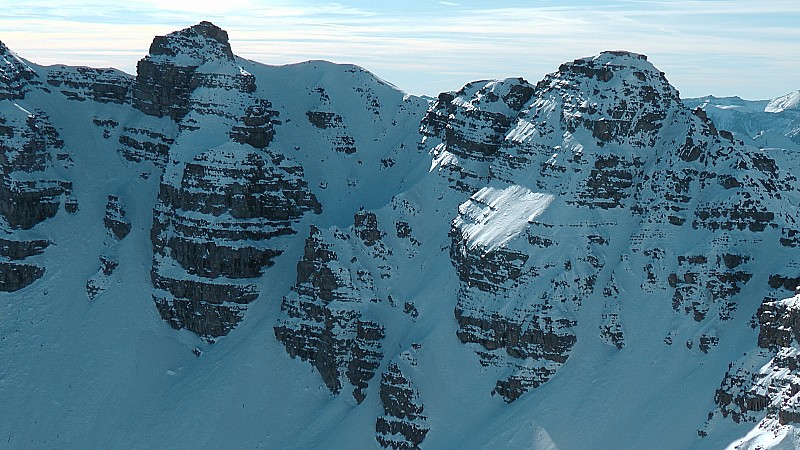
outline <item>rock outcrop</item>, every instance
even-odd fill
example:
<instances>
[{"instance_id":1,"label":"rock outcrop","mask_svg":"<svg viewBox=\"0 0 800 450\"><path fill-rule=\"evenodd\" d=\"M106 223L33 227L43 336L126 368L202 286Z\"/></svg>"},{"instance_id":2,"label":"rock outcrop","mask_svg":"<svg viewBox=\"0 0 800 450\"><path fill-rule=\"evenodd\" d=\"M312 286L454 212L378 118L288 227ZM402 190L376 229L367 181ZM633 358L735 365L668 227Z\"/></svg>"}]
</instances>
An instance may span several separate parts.
<instances>
[{"instance_id":1,"label":"rock outcrop","mask_svg":"<svg viewBox=\"0 0 800 450\"><path fill-rule=\"evenodd\" d=\"M490 180L490 163L496 158L505 137L522 108L526 106L534 92L534 87L520 77L498 81L469 83L457 92L441 93L436 101L429 109L421 124L421 130L425 137L424 146L429 149L434 159L433 164L446 175L452 187L464 192L470 192Z\"/></svg>"},{"instance_id":2,"label":"rock outcrop","mask_svg":"<svg viewBox=\"0 0 800 450\"><path fill-rule=\"evenodd\" d=\"M99 270L86 282L86 292L89 300L94 300L106 291L112 280L112 276L120 264L117 247L120 241L126 238L130 232L132 226L121 200L118 195L108 195L103 223L107 231L107 236L104 242L104 250L99 256Z\"/></svg>"},{"instance_id":3,"label":"rock outcrop","mask_svg":"<svg viewBox=\"0 0 800 450\"><path fill-rule=\"evenodd\" d=\"M146 114L158 117L169 117L177 122L189 113L191 92L197 87L212 81L197 69L207 62L232 62L234 58L226 32L208 21L165 36L157 36L150 47L148 56L138 62L137 69L137 76L132 89L133 106ZM245 82L248 90L251 83Z\"/></svg>"},{"instance_id":4,"label":"rock outcrop","mask_svg":"<svg viewBox=\"0 0 800 450\"><path fill-rule=\"evenodd\" d=\"M364 400L368 383L374 376L383 356L382 341L385 335L384 325L369 318L369 303L381 301L375 290L374 281L369 271L361 267L348 242L349 236L340 231L328 232L312 226L310 236L306 239L303 258L297 264L297 279L290 294L284 297L281 309L283 316L274 330L276 338L284 344L289 355L310 362L319 372L325 384L332 392L337 393L342 389L342 379L346 378L353 386L353 396L359 404Z\"/></svg>"},{"instance_id":5,"label":"rock outcrop","mask_svg":"<svg viewBox=\"0 0 800 450\"><path fill-rule=\"evenodd\" d=\"M277 121L276 117L280 114L276 111L269 108L273 107L270 102L262 99L255 104L247 107L244 116L240 118L241 124L233 126L230 136L233 141L252 146L252 147L262 149L267 147L274 137L274 125Z\"/></svg>"},{"instance_id":6,"label":"rock outcrop","mask_svg":"<svg viewBox=\"0 0 800 450\"><path fill-rule=\"evenodd\" d=\"M42 113L32 113L18 108L16 116L0 116L0 132L3 136L0 146L2 157L2 185L0 185L0 214L11 229L29 230L41 222L55 216L63 199L71 194L71 185L67 182L58 180L52 172L51 149L56 150L62 148L64 144L56 131L49 123L47 116Z\"/></svg>"},{"instance_id":7,"label":"rock outcrop","mask_svg":"<svg viewBox=\"0 0 800 450\"><path fill-rule=\"evenodd\" d=\"M38 79L39 75L35 71L4 44L0 41L0 100L16 100L23 99L25 95L30 89L30 85L42 84Z\"/></svg>"},{"instance_id":8,"label":"rock outcrop","mask_svg":"<svg viewBox=\"0 0 800 450\"><path fill-rule=\"evenodd\" d=\"M312 95L318 98L319 104L315 110L306 112L308 122L316 128L318 133L322 135L326 141L330 143L332 149L337 152L347 154L354 154L357 150L356 141L348 132L348 127L342 116L332 110L330 98L326 92L324 87L317 87L312 90Z\"/></svg>"},{"instance_id":9,"label":"rock outcrop","mask_svg":"<svg viewBox=\"0 0 800 450\"><path fill-rule=\"evenodd\" d=\"M130 221L126 216L125 209L121 203L119 197L115 195L109 195L104 218L103 219L104 224L113 237L119 240L123 239L131 232L131 225Z\"/></svg>"},{"instance_id":10,"label":"rock outcrop","mask_svg":"<svg viewBox=\"0 0 800 450\"><path fill-rule=\"evenodd\" d=\"M737 423L744 422L757 423L761 433L777 436L785 433L789 426L800 424L800 405L797 394L800 390L800 354L798 348L800 333L800 297L793 297L785 300L766 302L760 307L757 316L759 330L758 349L748 352L743 358L730 364L722 382L713 397L718 408L709 413L709 424L720 417L730 419ZM701 436L707 434L708 425L699 431Z\"/></svg>"},{"instance_id":11,"label":"rock outcrop","mask_svg":"<svg viewBox=\"0 0 800 450\"><path fill-rule=\"evenodd\" d=\"M421 403L419 393L403 372L397 362L391 362L381 377L380 392L381 401L383 408L383 415L378 418L375 425L376 439L382 448L401 449L419 449L429 430L423 404ZM401 355L400 363L415 365L416 361L410 353L406 352Z\"/></svg>"},{"instance_id":12,"label":"rock outcrop","mask_svg":"<svg viewBox=\"0 0 800 450\"><path fill-rule=\"evenodd\" d=\"M17 106L10 114L0 115L0 157L2 176L0 183L0 229L3 233L0 267L0 290L13 292L28 286L44 275L45 268L35 264L21 262L42 253L50 243L46 240L28 237L28 232L42 222L55 216L63 203L69 211L71 205L77 205L71 195L72 186L54 173L50 152L56 153L65 145L43 112L32 113Z\"/></svg>"},{"instance_id":13,"label":"rock outcrop","mask_svg":"<svg viewBox=\"0 0 800 450\"><path fill-rule=\"evenodd\" d=\"M624 52L606 52L596 57L580 59L566 64L530 89L520 81L511 84L523 104L507 101L508 95L491 94L510 81L467 85L459 95L442 94L422 123L427 136L421 145L433 154L433 167L455 167L441 173L451 185L474 194L460 206L452 228L451 258L460 280L456 313L459 339L477 350L483 365L506 369L495 390L510 402L530 388L545 383L566 360L575 341L576 313L585 299L604 302L599 337L621 350L625 344L618 285L636 279L642 290L669 299L675 311L703 324L730 320L737 307L737 298L753 277L752 240L768 239L771 245L780 244L771 233L795 221L772 205L795 192L792 174L780 170L775 160L718 130L702 111L685 108L675 88L641 55ZM714 327L705 325L686 338L687 346L705 353L720 343ZM676 233L687 228L709 251L702 255L674 243ZM483 125L456 118L476 114ZM482 164L482 172L473 171L476 160ZM483 110L492 104L492 115Z\"/></svg>"},{"instance_id":14,"label":"rock outcrop","mask_svg":"<svg viewBox=\"0 0 800 450\"><path fill-rule=\"evenodd\" d=\"M99 69L87 67L68 67L63 65L48 68L47 75L47 84L56 89L68 99L76 101L83 101L90 100L101 103L128 104L130 90L133 80L130 75L115 69Z\"/></svg>"},{"instance_id":15,"label":"rock outcrop","mask_svg":"<svg viewBox=\"0 0 800 450\"><path fill-rule=\"evenodd\" d=\"M177 130L170 124L157 127L143 127L123 126L119 133L118 142L120 146L117 151L126 159L133 162L149 161L162 168L168 163L170 149L175 140ZM116 128L118 124L105 122L112 128ZM106 132L110 134L109 128L106 128Z\"/></svg>"},{"instance_id":16,"label":"rock outcrop","mask_svg":"<svg viewBox=\"0 0 800 450\"><path fill-rule=\"evenodd\" d=\"M187 328L203 336L211 338L227 334L241 319L241 312L257 295L254 285L241 283L246 279L259 277L281 250L269 244L271 239L296 232L291 225L307 212L320 212L320 205L307 188L301 168L279 156L247 146L231 143L202 153L186 164L165 175L162 181L151 234L155 254L152 274L153 284L159 292L154 297L162 316L177 328Z\"/></svg>"}]
</instances>

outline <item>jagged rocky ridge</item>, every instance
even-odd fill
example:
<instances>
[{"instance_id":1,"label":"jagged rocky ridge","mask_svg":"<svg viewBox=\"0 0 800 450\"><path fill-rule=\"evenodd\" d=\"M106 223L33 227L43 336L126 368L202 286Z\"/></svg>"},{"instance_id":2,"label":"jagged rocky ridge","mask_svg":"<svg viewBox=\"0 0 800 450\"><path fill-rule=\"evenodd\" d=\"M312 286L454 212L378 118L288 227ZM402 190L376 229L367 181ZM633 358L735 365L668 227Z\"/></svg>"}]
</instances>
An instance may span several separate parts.
<instances>
[{"instance_id":1,"label":"jagged rocky ridge","mask_svg":"<svg viewBox=\"0 0 800 450\"><path fill-rule=\"evenodd\" d=\"M114 284L129 282L120 274L143 269L125 266L131 247L151 249L147 291L165 324L190 331L207 342L191 344L196 356L216 349L208 343L260 328L278 341L292 371L310 367L337 404L344 389L359 408L383 412L362 429L373 445L396 449L443 445L451 413L435 387L466 382L477 405L526 402L591 353L605 352L610 361L653 344L662 352L712 362L745 349L747 356L715 374L719 390L706 392L710 417L691 431L698 447L749 431L734 424L758 422L762 432L789 437L796 422L796 308L789 298L799 281L793 251L797 244L795 159L781 151L793 142L791 108L780 111L782 123L764 136L783 136L782 147L768 147L739 129L724 131L714 113L683 99L645 56L627 52L608 52L567 63L535 85L520 78L472 83L428 101L404 94L359 68L315 61L287 67L264 66L234 56L225 30L206 22L155 39L134 77L112 69L33 66L0 45L0 147L2 154L0 289L19 296L45 294L62 269L48 256L67 241L52 229L96 222L103 230L81 268L80 287L94 306L108 300ZM81 134L93 151L110 153L123 170L96 184L87 183L81 168L88 163ZM751 348L729 350L736 330L752 316L760 333ZM127 186L151 186L147 201ZM67 122L63 109L77 117Z\"/></svg>"},{"instance_id":2,"label":"jagged rocky ridge","mask_svg":"<svg viewBox=\"0 0 800 450\"><path fill-rule=\"evenodd\" d=\"M773 158L747 148L729 133L719 132L703 111L683 107L677 92L643 56L622 52L610 52L569 63L537 84L526 108L505 109L510 116L495 121L505 138L485 173L486 182L502 187L484 187L459 207L459 216L453 223L451 253L461 281L455 313L462 342L475 344L484 365L511 366L510 374L494 390L509 401L548 380L568 357L575 340L576 312L588 297L604 303L603 323L599 324L601 338L620 348L625 339L620 313L619 281L638 279L639 289L668 298L676 312L688 314L695 322L729 320L736 307L736 296L754 274L746 269L752 253L746 250L760 232L771 235L795 221L790 213L770 206L794 194L794 175L780 171ZM444 173L452 174L451 165L471 167L478 161L486 165L487 154L447 153L447 136L430 149ZM505 84L490 81L470 99L457 102L474 108L487 98L498 102L508 95L491 93ZM719 341L711 329L687 337L687 344L706 352ZM672 237L688 229L703 242L704 253L674 244ZM525 186L557 198L551 206ZM475 125L455 122L443 128L476 130ZM509 226L508 215L523 213L517 226ZM452 99L454 95L442 95L431 110ZM529 85L522 80L505 80L523 90ZM505 242L492 241L501 231L506 233ZM664 340L672 343L672 331Z\"/></svg>"}]
</instances>

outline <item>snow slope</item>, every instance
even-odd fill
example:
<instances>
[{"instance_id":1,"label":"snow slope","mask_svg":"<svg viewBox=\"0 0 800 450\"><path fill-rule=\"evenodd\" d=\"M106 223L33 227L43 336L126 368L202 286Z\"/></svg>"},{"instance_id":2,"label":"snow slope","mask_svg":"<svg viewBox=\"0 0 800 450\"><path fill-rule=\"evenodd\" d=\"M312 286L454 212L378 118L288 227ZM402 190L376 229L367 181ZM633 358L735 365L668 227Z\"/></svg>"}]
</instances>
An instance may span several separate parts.
<instances>
[{"instance_id":1,"label":"snow slope","mask_svg":"<svg viewBox=\"0 0 800 450\"><path fill-rule=\"evenodd\" d=\"M460 229L467 241L467 245L472 249L480 247L484 252L488 253L499 248L522 233L529 223L542 213L553 200L553 196L547 194L535 193L522 186L512 186L502 190L489 187L484 187L473 195L468 202L459 205L459 217L455 219L454 226Z\"/></svg>"},{"instance_id":2,"label":"snow slope","mask_svg":"<svg viewBox=\"0 0 800 450\"><path fill-rule=\"evenodd\" d=\"M793 109L796 110L800 104L800 91L795 91L772 100L768 103L763 112L772 113L778 113Z\"/></svg>"},{"instance_id":3,"label":"snow slope","mask_svg":"<svg viewBox=\"0 0 800 450\"><path fill-rule=\"evenodd\" d=\"M794 411L797 335L793 294L797 279L796 159L789 109L767 114L765 104L702 100L707 114L695 110L642 55L618 51L570 61L535 85L520 79L475 82L430 101L407 95L359 67L316 61L274 67L234 56L224 31L205 22L155 40L135 77L114 70L35 65L0 47L0 149L2 153L0 272L0 392L5 412L0 418L0 442L6 448L629 448L722 448L745 441L744 448L793 446L797 443ZM764 129L774 146L750 139Z\"/></svg>"}]
</instances>

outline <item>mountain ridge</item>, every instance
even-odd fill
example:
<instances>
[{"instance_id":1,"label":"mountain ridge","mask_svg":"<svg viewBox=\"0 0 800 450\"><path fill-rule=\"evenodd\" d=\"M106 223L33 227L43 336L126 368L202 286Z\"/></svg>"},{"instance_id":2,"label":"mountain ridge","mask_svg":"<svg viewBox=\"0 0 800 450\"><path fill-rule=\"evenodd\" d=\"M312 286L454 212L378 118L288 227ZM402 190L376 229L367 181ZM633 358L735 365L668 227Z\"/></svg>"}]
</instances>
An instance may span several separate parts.
<instances>
[{"instance_id":1,"label":"mountain ridge","mask_svg":"<svg viewBox=\"0 0 800 450\"><path fill-rule=\"evenodd\" d=\"M269 66L236 57L219 27L205 22L155 39L135 78L114 70L30 65L5 48L0 104L3 163L2 218L3 359L15 362L3 370L0 387L17 415L0 421L0 432L11 446L159 445L408 448L459 445L484 447L583 448L598 441L615 448L717 448L746 437L745 447L798 443L793 399L795 338L791 303L796 277L796 186L791 108L776 113L748 111L764 132L753 139L745 127L717 128L730 109L699 108L685 101L645 56L616 50L566 63L534 85L520 78L474 82L429 101L406 94L359 67L314 61L287 66ZM765 136L783 147L764 147ZM617 433L634 425L638 433Z\"/></svg>"}]
</instances>

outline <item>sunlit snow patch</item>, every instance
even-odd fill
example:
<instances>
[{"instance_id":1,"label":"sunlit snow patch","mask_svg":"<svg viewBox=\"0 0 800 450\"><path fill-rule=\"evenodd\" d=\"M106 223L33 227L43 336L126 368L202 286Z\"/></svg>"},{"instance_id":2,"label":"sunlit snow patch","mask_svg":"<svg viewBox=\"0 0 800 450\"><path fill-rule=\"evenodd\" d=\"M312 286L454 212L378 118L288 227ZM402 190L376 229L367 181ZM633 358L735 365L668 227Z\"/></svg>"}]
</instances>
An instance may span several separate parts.
<instances>
[{"instance_id":1,"label":"sunlit snow patch","mask_svg":"<svg viewBox=\"0 0 800 450\"><path fill-rule=\"evenodd\" d=\"M457 156L447 151L445 144L439 144L430 152L434 155L429 172L432 172L438 168L440 170L445 167L450 166L459 166L459 161Z\"/></svg>"},{"instance_id":2,"label":"sunlit snow patch","mask_svg":"<svg viewBox=\"0 0 800 450\"><path fill-rule=\"evenodd\" d=\"M800 90L798 90L774 99L766 106L764 111L768 113L778 113L792 109L800 109Z\"/></svg>"},{"instance_id":3,"label":"sunlit snow patch","mask_svg":"<svg viewBox=\"0 0 800 450\"><path fill-rule=\"evenodd\" d=\"M551 194L535 193L523 186L514 185L503 189L484 187L459 206L459 216L454 220L453 225L460 230L470 249L481 247L483 251L490 252L504 245L517 236L527 227L528 223L544 212L554 198Z\"/></svg>"}]
</instances>

